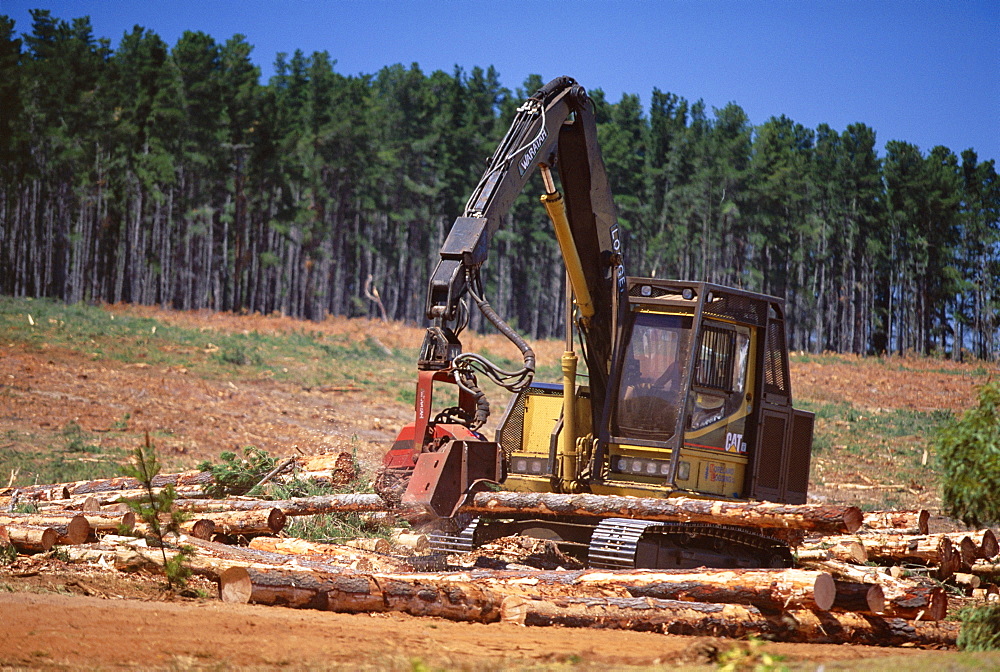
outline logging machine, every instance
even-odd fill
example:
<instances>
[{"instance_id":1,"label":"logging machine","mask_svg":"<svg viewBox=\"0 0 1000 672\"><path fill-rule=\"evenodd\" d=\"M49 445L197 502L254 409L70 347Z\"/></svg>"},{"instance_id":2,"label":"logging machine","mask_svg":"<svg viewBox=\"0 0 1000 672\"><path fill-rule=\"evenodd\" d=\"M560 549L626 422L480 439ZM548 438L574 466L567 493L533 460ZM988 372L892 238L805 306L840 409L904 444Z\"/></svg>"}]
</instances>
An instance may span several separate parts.
<instances>
[{"instance_id":1,"label":"logging machine","mask_svg":"<svg viewBox=\"0 0 1000 672\"><path fill-rule=\"evenodd\" d=\"M568 76L552 80L523 103L442 248L429 284L425 314L431 320L419 356L414 422L403 428L384 460L375 488L385 499L450 520L469 494L499 485L513 491L770 501L797 504L806 500L814 415L792 407L782 299L707 283L625 276L615 210L598 144L593 104L583 88ZM787 545L749 527L608 519L597 524L567 515L548 518L512 516L492 520L480 518L433 536L432 546L441 551L463 551L510 533L548 538L594 567L786 566L792 561ZM530 347L485 301L481 273L494 233L535 170L540 171L545 192L540 198L555 228L567 275L566 340L561 383L534 382L535 356ZM468 322L470 303L522 351L523 367L516 371L502 370L478 354L462 352L459 336ZM483 376L513 393L492 441L481 432L490 410L479 381ZM457 406L432 411L434 384L457 385ZM587 373L577 372L579 349Z\"/></svg>"}]
</instances>

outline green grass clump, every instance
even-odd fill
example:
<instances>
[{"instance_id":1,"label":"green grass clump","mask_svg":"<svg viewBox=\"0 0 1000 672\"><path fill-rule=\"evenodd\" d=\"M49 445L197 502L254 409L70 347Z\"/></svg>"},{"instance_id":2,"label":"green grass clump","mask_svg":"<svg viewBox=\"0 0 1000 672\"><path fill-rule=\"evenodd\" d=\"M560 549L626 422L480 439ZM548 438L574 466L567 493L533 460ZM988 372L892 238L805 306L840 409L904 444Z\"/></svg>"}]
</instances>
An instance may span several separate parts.
<instances>
[{"instance_id":1,"label":"green grass clump","mask_svg":"<svg viewBox=\"0 0 1000 672\"><path fill-rule=\"evenodd\" d=\"M75 422L70 422L52 439L46 440L21 432L10 430L5 433L0 448L0 462L3 466L5 482L9 474L13 476L12 485L16 487L37 484L59 483L119 476L119 464L125 453L119 449L101 447L91 434L84 431Z\"/></svg>"},{"instance_id":2,"label":"green grass clump","mask_svg":"<svg viewBox=\"0 0 1000 672\"><path fill-rule=\"evenodd\" d=\"M969 651L989 651L1000 650L1000 604L990 604L964 609L959 615L963 625L957 640L957 645L960 650Z\"/></svg>"}]
</instances>

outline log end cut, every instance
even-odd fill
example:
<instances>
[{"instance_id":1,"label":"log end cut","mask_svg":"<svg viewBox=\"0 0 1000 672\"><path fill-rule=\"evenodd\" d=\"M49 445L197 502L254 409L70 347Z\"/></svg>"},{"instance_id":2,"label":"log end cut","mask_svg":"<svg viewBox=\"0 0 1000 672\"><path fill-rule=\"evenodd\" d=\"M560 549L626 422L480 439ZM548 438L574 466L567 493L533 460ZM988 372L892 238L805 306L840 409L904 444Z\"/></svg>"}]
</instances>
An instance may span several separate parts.
<instances>
[{"instance_id":1,"label":"log end cut","mask_svg":"<svg viewBox=\"0 0 1000 672\"><path fill-rule=\"evenodd\" d=\"M819 573L814 581L813 590L814 601L819 609L826 611L830 609L833 605L835 600L837 591L835 582L832 576L827 573Z\"/></svg>"},{"instance_id":2,"label":"log end cut","mask_svg":"<svg viewBox=\"0 0 1000 672\"><path fill-rule=\"evenodd\" d=\"M57 542L61 544L76 545L85 543L90 535L91 527L87 519L84 515L76 515L71 518L63 525L58 526L59 530Z\"/></svg>"},{"instance_id":3,"label":"log end cut","mask_svg":"<svg viewBox=\"0 0 1000 672\"><path fill-rule=\"evenodd\" d=\"M285 513L279 508L272 508L269 513L268 518L268 526L273 533L278 533L284 528L287 518Z\"/></svg>"},{"instance_id":4,"label":"log end cut","mask_svg":"<svg viewBox=\"0 0 1000 672\"><path fill-rule=\"evenodd\" d=\"M252 591L252 583L248 570L243 567L231 567L219 574L219 581L220 599L224 602L230 603L245 604L249 602Z\"/></svg>"},{"instance_id":5,"label":"log end cut","mask_svg":"<svg viewBox=\"0 0 1000 672\"><path fill-rule=\"evenodd\" d=\"M843 520L847 533L852 534L858 531L861 527L864 521L864 515L860 508L851 506L844 511Z\"/></svg>"},{"instance_id":6,"label":"log end cut","mask_svg":"<svg viewBox=\"0 0 1000 672\"><path fill-rule=\"evenodd\" d=\"M985 529L983 533L983 537L980 544L979 557L988 560L994 558L1000 551L1000 545L994 532L990 529Z\"/></svg>"},{"instance_id":7,"label":"log end cut","mask_svg":"<svg viewBox=\"0 0 1000 672\"><path fill-rule=\"evenodd\" d=\"M216 532L216 526L214 520L202 518L191 521L187 532L194 537L205 540L210 540Z\"/></svg>"}]
</instances>

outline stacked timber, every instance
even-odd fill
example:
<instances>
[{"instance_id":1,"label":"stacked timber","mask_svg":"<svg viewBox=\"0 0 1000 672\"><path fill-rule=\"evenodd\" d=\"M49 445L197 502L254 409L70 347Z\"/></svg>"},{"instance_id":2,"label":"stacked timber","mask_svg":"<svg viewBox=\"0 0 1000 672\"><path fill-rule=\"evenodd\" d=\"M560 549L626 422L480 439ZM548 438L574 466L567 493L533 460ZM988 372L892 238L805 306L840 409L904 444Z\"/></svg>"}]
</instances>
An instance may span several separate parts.
<instances>
[{"instance_id":1,"label":"stacked timber","mask_svg":"<svg viewBox=\"0 0 1000 672\"><path fill-rule=\"evenodd\" d=\"M287 517L358 513L392 522L399 513L374 494L343 494L273 500L236 497L216 501L198 496L211 477L199 471L172 475L166 480L190 495L175 501L175 507L190 513L181 542L194 546L193 571L216 579L223 600L294 606L349 612L391 611L489 623L503 621L525 625L567 625L734 636L753 635L784 640L937 646L954 644L956 627L944 621L949 598L933 575L985 600L1000 597L994 582L1000 575L996 534L989 530L929 535L926 511L888 511L863 514L856 507L538 493L485 492L474 495L459 509L464 514L502 517L510 514L598 520L609 517L733 525L804 542L794 549L799 565L788 569L604 570L578 569L549 552L555 545L521 539L497 540L496 549L480 548L480 554L494 553L495 564L458 569L437 556L441 571L425 571L437 565L420 556L402 555L398 544L409 543L416 554L426 550L426 538L407 530L395 530L392 541L373 540L322 544L279 536ZM108 512L104 508L146 493L136 492L126 478L44 487L51 498L39 515L59 512L61 522L0 519L11 542L37 551L51 546L69 515L82 516L89 535ZM104 529L99 542L66 547L72 558L120 567L156 569L164 562L160 550L143 547L143 540L117 538ZM291 467L298 474L346 471L346 457L298 458ZM551 570L527 566L542 556L556 557Z\"/></svg>"}]
</instances>

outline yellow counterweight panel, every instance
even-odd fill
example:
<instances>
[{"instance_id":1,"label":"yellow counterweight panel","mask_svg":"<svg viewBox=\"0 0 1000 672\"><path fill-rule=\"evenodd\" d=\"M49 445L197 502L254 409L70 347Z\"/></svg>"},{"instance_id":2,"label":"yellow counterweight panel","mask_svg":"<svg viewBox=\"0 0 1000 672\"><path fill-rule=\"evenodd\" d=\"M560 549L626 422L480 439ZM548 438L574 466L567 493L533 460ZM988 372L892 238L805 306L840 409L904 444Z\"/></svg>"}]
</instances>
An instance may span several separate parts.
<instances>
[{"instance_id":1,"label":"yellow counterweight panel","mask_svg":"<svg viewBox=\"0 0 1000 672\"><path fill-rule=\"evenodd\" d=\"M550 438L561 414L563 403L562 395L558 396L529 396L525 402L522 450L517 452L522 452L548 455L550 450Z\"/></svg>"}]
</instances>

